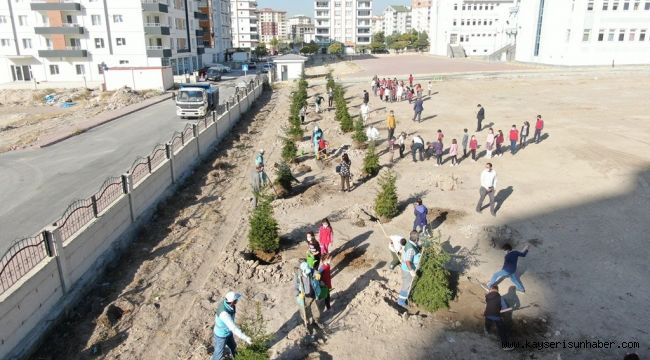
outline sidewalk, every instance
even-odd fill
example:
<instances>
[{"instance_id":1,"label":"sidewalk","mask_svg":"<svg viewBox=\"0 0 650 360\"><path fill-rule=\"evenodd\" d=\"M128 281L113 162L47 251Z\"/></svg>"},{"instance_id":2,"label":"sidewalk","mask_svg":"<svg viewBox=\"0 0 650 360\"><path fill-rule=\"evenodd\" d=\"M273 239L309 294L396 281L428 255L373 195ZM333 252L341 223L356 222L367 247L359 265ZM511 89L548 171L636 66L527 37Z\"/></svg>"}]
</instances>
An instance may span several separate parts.
<instances>
[{"instance_id":1,"label":"sidewalk","mask_svg":"<svg viewBox=\"0 0 650 360\"><path fill-rule=\"evenodd\" d=\"M85 132L89 130L125 116L144 109L169 99L173 96L170 92L165 94L150 98L138 103L127 106L116 110L105 112L76 124L59 128L54 133L48 134L38 139L34 145L41 148L56 144L67 139Z\"/></svg>"}]
</instances>

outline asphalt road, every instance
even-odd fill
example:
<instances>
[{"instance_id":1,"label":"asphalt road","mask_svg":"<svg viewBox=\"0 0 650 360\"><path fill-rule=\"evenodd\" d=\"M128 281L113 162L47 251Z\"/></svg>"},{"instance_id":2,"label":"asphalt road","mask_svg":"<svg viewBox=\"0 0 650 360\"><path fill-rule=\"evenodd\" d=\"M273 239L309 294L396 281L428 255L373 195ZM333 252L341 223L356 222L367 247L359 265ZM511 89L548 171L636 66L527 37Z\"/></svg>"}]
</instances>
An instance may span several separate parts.
<instances>
[{"instance_id":1,"label":"asphalt road","mask_svg":"<svg viewBox=\"0 0 650 360\"><path fill-rule=\"evenodd\" d=\"M184 128L188 121L179 119L175 113L175 104L171 99L93 129L87 132L46 148L11 152L0 154L0 257L14 240L33 235L47 225L57 220L74 200L88 197L97 191L107 177L121 175L128 169L139 155L147 156L157 144L169 141L173 132ZM220 103L224 103L234 92L234 86L243 79L235 78L231 74L220 83Z\"/></svg>"}]
</instances>

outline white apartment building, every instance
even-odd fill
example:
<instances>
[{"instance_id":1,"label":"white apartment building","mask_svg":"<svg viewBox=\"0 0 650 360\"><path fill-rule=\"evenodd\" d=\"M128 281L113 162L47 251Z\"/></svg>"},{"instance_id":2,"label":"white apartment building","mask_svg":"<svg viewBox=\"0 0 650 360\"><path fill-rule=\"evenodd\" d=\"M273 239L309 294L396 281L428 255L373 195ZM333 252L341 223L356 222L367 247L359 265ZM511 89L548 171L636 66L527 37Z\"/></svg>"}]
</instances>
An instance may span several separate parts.
<instances>
[{"instance_id":1,"label":"white apartment building","mask_svg":"<svg viewBox=\"0 0 650 360\"><path fill-rule=\"evenodd\" d=\"M257 13L257 2L254 0L231 0L231 22L233 48L254 49L259 43L259 37Z\"/></svg>"},{"instance_id":2,"label":"white apartment building","mask_svg":"<svg viewBox=\"0 0 650 360\"><path fill-rule=\"evenodd\" d=\"M311 18L307 16L303 15L297 15L288 19L287 24L287 34L289 41L296 43L307 43L315 39L315 29Z\"/></svg>"},{"instance_id":3,"label":"white apartment building","mask_svg":"<svg viewBox=\"0 0 650 360\"><path fill-rule=\"evenodd\" d=\"M650 64L650 0L565 0L561 1L525 0L519 4L519 17L516 26L516 60L520 61L562 65L600 65L619 64Z\"/></svg>"},{"instance_id":4,"label":"white apartment building","mask_svg":"<svg viewBox=\"0 0 650 360\"><path fill-rule=\"evenodd\" d=\"M0 82L29 81L101 81L103 69L107 67L142 67L171 66L175 75L191 72L202 66L203 41L197 41L198 22L205 17L198 10L198 2L194 0L122 0L20 1L13 0L0 2Z\"/></svg>"},{"instance_id":5,"label":"white apartment building","mask_svg":"<svg viewBox=\"0 0 650 360\"><path fill-rule=\"evenodd\" d=\"M263 8L258 10L257 14L258 16L258 26L260 38L264 43L269 44L273 38L280 40L288 40L287 31L287 25L288 23L286 13L285 11L280 11L269 8Z\"/></svg>"},{"instance_id":6,"label":"white apartment building","mask_svg":"<svg viewBox=\"0 0 650 360\"><path fill-rule=\"evenodd\" d=\"M379 33L384 31L384 27L383 16L373 16L371 19L371 34Z\"/></svg>"},{"instance_id":7,"label":"white apartment building","mask_svg":"<svg viewBox=\"0 0 650 360\"><path fill-rule=\"evenodd\" d=\"M349 52L355 45L370 45L371 37L372 0L314 0L314 19L316 42L326 44L334 41L343 43L347 47Z\"/></svg>"},{"instance_id":8,"label":"white apartment building","mask_svg":"<svg viewBox=\"0 0 650 360\"><path fill-rule=\"evenodd\" d=\"M411 9L405 6L397 5L388 5L383 12L383 27L385 36L396 34L403 34L411 31Z\"/></svg>"},{"instance_id":9,"label":"white apartment building","mask_svg":"<svg viewBox=\"0 0 650 360\"><path fill-rule=\"evenodd\" d=\"M213 46L211 63L216 63L225 61L225 56L229 49L233 48L231 13L230 4L230 0L206 0L212 4L212 18Z\"/></svg>"},{"instance_id":10,"label":"white apartment building","mask_svg":"<svg viewBox=\"0 0 650 360\"><path fill-rule=\"evenodd\" d=\"M430 29L430 17L432 1L430 0L412 0L411 5L411 28L419 32L424 32L429 33Z\"/></svg>"},{"instance_id":11,"label":"white apartment building","mask_svg":"<svg viewBox=\"0 0 650 360\"><path fill-rule=\"evenodd\" d=\"M512 31L517 18L517 7L514 0L432 0L430 28L429 34L430 42L430 54L447 56L459 50L469 56L488 56L500 53L514 46L516 33ZM563 2L570 2L570 0L559 0Z\"/></svg>"}]
</instances>

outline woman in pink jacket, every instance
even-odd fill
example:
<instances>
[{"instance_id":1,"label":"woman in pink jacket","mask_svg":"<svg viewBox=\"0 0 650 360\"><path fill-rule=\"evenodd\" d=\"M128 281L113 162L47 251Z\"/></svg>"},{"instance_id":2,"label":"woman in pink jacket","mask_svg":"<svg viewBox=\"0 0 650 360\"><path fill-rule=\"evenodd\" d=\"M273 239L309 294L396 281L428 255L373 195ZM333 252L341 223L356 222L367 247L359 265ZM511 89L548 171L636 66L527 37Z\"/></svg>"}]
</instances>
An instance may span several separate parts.
<instances>
[{"instance_id":1,"label":"woman in pink jacket","mask_svg":"<svg viewBox=\"0 0 650 360\"><path fill-rule=\"evenodd\" d=\"M449 166L454 166L458 165L457 155L458 149L457 139L452 139L452 144L450 145L449 152L450 157L451 161L451 165Z\"/></svg>"},{"instance_id":2,"label":"woman in pink jacket","mask_svg":"<svg viewBox=\"0 0 650 360\"><path fill-rule=\"evenodd\" d=\"M494 146L495 141L495 137L494 132L492 128L489 128L486 141L486 157L491 158L492 158L492 153Z\"/></svg>"},{"instance_id":3,"label":"woman in pink jacket","mask_svg":"<svg viewBox=\"0 0 650 360\"><path fill-rule=\"evenodd\" d=\"M329 248L333 242L333 230L328 219L324 218L322 221L321 227L319 229L319 239L321 254L329 254Z\"/></svg>"}]
</instances>

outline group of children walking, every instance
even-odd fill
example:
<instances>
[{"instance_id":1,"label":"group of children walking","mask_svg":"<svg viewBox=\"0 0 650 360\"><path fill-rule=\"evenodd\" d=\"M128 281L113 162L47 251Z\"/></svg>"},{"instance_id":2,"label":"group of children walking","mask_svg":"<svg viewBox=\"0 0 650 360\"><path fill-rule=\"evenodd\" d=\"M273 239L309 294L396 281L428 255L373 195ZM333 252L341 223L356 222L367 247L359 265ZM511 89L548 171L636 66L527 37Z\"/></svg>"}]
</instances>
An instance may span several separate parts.
<instances>
[{"instance_id":1,"label":"group of children walking","mask_svg":"<svg viewBox=\"0 0 650 360\"><path fill-rule=\"evenodd\" d=\"M407 82L397 80L397 78L390 79L382 78L380 80L376 74L371 81L371 88L374 95L379 96L382 101L389 102L395 102L407 100L411 103L414 99L422 97L423 89L422 85L420 83L414 84L414 80L413 75L409 75ZM429 96L431 93L432 85L430 80L428 86Z\"/></svg>"}]
</instances>

